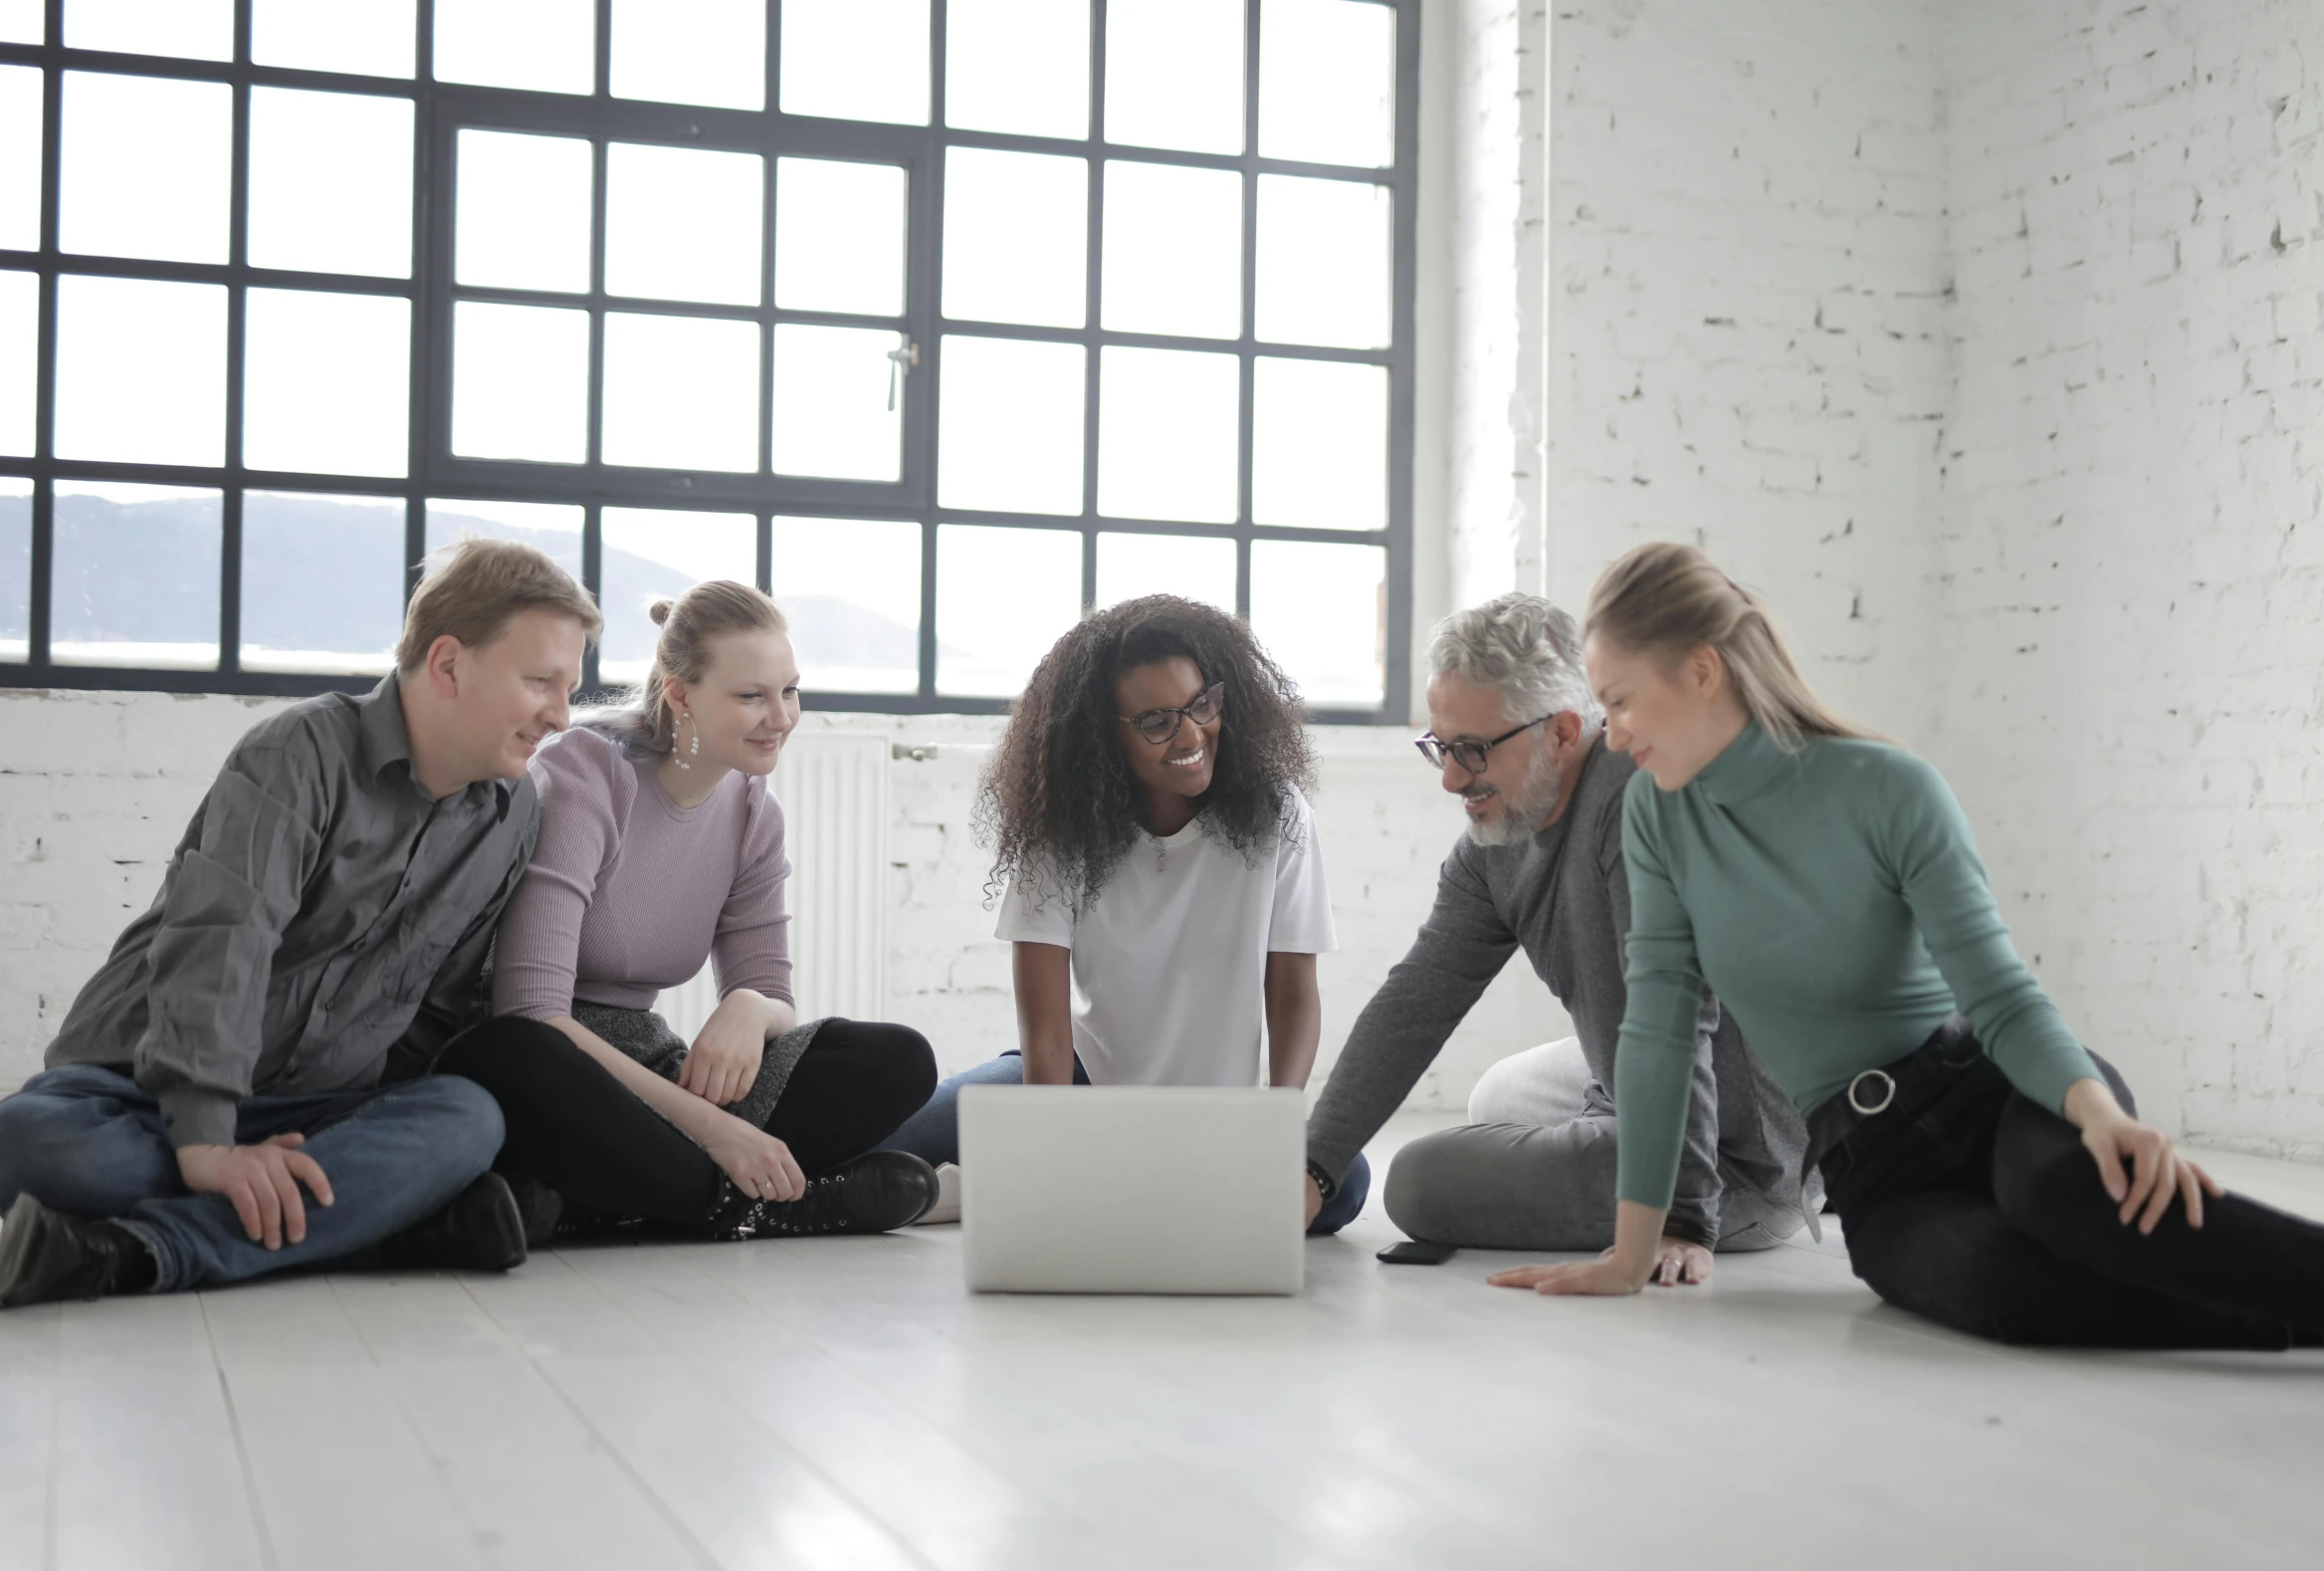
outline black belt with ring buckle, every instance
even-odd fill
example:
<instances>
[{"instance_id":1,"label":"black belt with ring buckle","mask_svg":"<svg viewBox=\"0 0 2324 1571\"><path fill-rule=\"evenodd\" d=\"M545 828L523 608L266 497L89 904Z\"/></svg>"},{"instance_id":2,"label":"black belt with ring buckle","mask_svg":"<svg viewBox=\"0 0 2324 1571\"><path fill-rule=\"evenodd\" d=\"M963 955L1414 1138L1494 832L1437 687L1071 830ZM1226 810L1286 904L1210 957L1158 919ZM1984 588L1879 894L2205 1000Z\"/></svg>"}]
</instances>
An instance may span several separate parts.
<instances>
[{"instance_id":1,"label":"black belt with ring buckle","mask_svg":"<svg viewBox=\"0 0 2324 1571\"><path fill-rule=\"evenodd\" d=\"M1884 1112L1893 1102L1897 1087L1895 1077L1882 1068L1872 1068L1860 1072L1849 1083L1846 1093L1848 1105L1858 1115L1868 1117ZM1867 1082L1875 1079L1880 1083L1879 1100L1868 1106L1859 1091Z\"/></svg>"}]
</instances>

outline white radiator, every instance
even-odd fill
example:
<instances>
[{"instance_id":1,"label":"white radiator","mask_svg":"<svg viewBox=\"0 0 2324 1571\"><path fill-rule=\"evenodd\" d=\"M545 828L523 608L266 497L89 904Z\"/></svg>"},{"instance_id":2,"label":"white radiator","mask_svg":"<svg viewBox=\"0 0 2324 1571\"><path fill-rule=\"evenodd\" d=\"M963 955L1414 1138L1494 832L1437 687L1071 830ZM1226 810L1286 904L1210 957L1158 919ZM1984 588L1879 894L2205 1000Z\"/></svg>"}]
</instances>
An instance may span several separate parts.
<instances>
[{"instance_id":1,"label":"white radiator","mask_svg":"<svg viewBox=\"0 0 2324 1571\"><path fill-rule=\"evenodd\" d=\"M831 1014L876 1021L886 1017L887 899L890 739L883 735L801 731L787 744L771 783L784 807L786 847L792 866L787 899L797 1011L801 1021ZM656 1006L679 1034L691 1040L718 1003L712 970L707 966L685 986L662 993Z\"/></svg>"}]
</instances>

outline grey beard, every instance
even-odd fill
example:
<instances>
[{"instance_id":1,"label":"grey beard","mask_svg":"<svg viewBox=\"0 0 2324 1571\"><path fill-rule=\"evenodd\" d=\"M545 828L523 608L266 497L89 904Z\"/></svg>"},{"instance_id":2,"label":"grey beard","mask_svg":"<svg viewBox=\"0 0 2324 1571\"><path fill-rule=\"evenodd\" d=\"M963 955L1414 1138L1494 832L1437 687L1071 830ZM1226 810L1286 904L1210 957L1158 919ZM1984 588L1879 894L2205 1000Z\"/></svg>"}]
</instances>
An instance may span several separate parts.
<instances>
[{"instance_id":1,"label":"grey beard","mask_svg":"<svg viewBox=\"0 0 2324 1571\"><path fill-rule=\"evenodd\" d=\"M1555 759L1545 749L1539 752L1514 793L1504 792L1504 810L1490 823L1469 819L1466 832L1473 843L1489 848L1520 843L1531 838L1557 802L1562 783Z\"/></svg>"}]
</instances>

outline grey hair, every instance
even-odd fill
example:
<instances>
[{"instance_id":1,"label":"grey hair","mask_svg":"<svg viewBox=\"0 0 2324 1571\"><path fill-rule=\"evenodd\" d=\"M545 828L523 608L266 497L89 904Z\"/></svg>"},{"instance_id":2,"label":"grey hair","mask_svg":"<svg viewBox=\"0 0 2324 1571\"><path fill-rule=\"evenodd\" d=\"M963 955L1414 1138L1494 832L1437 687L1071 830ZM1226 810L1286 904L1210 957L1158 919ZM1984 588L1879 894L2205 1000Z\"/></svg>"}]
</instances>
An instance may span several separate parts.
<instances>
[{"instance_id":1,"label":"grey hair","mask_svg":"<svg viewBox=\"0 0 2324 1571\"><path fill-rule=\"evenodd\" d=\"M1433 676L1453 675L1474 684L1498 689L1510 724L1523 724L1559 713L1576 712L1590 727L1603 719L1584 671L1579 626L1571 615L1542 597L1511 591L1442 619L1432 630L1427 659Z\"/></svg>"}]
</instances>

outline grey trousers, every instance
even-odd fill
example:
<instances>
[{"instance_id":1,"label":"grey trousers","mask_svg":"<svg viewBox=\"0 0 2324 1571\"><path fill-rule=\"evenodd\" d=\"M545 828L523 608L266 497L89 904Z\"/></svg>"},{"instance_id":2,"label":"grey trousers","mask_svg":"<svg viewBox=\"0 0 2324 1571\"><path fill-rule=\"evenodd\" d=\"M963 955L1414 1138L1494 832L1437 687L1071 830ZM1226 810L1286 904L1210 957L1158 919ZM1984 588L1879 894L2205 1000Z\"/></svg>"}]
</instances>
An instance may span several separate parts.
<instances>
[{"instance_id":1,"label":"grey trousers","mask_svg":"<svg viewBox=\"0 0 2324 1571\"><path fill-rule=\"evenodd\" d=\"M1481 1077L1469 1101L1469 1124L1415 1139L1398 1151L1387 1174L1383 1202L1390 1220L1411 1237L1471 1247L1564 1251L1598 1250L1612 1245L1616 1200L1616 1114L1610 1096L1594 1081L1577 1039L1568 1038L1531 1048L1496 1063ZM1795 1203L1731 1186L1721 1198L1720 1252L1771 1248L1804 1226Z\"/></svg>"}]
</instances>

